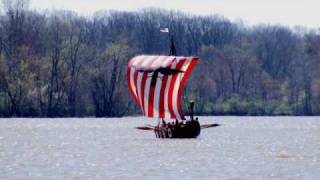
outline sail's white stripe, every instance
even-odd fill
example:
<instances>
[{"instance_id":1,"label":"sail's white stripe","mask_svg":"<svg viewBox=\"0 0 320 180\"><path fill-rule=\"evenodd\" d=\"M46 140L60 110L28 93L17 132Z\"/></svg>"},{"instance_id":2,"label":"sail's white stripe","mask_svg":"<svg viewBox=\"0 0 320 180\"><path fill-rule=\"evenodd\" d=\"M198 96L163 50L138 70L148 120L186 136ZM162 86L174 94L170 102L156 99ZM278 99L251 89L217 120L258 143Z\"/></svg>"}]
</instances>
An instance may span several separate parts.
<instances>
[{"instance_id":1,"label":"sail's white stripe","mask_svg":"<svg viewBox=\"0 0 320 180\"><path fill-rule=\"evenodd\" d=\"M159 58L155 61L154 61L150 67L150 69L155 70L168 58L165 56L159 56Z\"/></svg>"},{"instance_id":2,"label":"sail's white stripe","mask_svg":"<svg viewBox=\"0 0 320 180\"><path fill-rule=\"evenodd\" d=\"M135 95L136 97L137 95L136 87L134 81L134 76L135 70L133 69L131 69L130 74L130 85L132 90Z\"/></svg>"},{"instance_id":3,"label":"sail's white stripe","mask_svg":"<svg viewBox=\"0 0 320 180\"><path fill-rule=\"evenodd\" d=\"M137 88L136 88L138 92L137 91L138 99L140 103L139 103L142 109L142 95L141 97L142 86L141 88L143 74L142 72L138 72L137 84ZM147 64L148 62L148 58L149 60L152 56L145 58L144 61L139 65ZM137 68L138 68L138 66L134 67Z\"/></svg>"},{"instance_id":4,"label":"sail's white stripe","mask_svg":"<svg viewBox=\"0 0 320 180\"><path fill-rule=\"evenodd\" d=\"M137 92L139 103L142 109L142 104L141 101L142 103L141 98L142 100L141 93L141 85L143 73L139 72L138 71L137 84Z\"/></svg>"},{"instance_id":5,"label":"sail's white stripe","mask_svg":"<svg viewBox=\"0 0 320 180\"><path fill-rule=\"evenodd\" d=\"M140 105L143 111L142 101L143 101L141 92L144 87L140 87L142 86L142 78L144 73L140 72L138 72L137 87L138 93L138 97L140 104ZM145 59L144 60L141 65L142 66L147 65L151 58L152 60L153 56L150 56Z\"/></svg>"},{"instance_id":6,"label":"sail's white stripe","mask_svg":"<svg viewBox=\"0 0 320 180\"><path fill-rule=\"evenodd\" d=\"M160 68L161 67L165 68L169 66L175 58L174 56L170 56L168 57L167 57L166 61L164 61L160 64Z\"/></svg>"},{"instance_id":7,"label":"sail's white stripe","mask_svg":"<svg viewBox=\"0 0 320 180\"><path fill-rule=\"evenodd\" d=\"M179 111L178 110L178 89L179 91L180 84L185 74L186 73L179 73L179 74L174 85L173 94L173 98L172 96L173 100L173 111L177 118L179 119L183 118L180 115ZM188 58L184 63L181 68L180 70L185 71L186 71L186 70L190 64L192 59L193 58Z\"/></svg>"},{"instance_id":8,"label":"sail's white stripe","mask_svg":"<svg viewBox=\"0 0 320 180\"><path fill-rule=\"evenodd\" d=\"M169 96L168 98L169 94L169 90L172 78L172 75L169 75L168 78L167 83L165 88L164 103L165 118L171 119L169 118L171 118L169 108ZM174 69L175 69L177 64L177 60L176 59L173 63L171 68Z\"/></svg>"},{"instance_id":9,"label":"sail's white stripe","mask_svg":"<svg viewBox=\"0 0 320 180\"><path fill-rule=\"evenodd\" d=\"M139 89L140 89L139 96L141 107L144 112L145 116L147 116L148 112L148 100L150 84L150 82L148 86L148 82L149 78L147 78L146 82L144 87L142 87L142 83L143 75L145 73L139 73L139 76L141 76L141 79ZM155 59L157 57L153 56L149 56L141 65L140 67L148 68L152 63ZM142 89L144 89L144 96L142 99ZM147 92L147 97L146 95Z\"/></svg>"},{"instance_id":10,"label":"sail's white stripe","mask_svg":"<svg viewBox=\"0 0 320 180\"><path fill-rule=\"evenodd\" d=\"M162 84L162 80L158 80L156 84L154 96L154 117L159 117L159 101L161 88ZM159 79L159 76L158 77Z\"/></svg>"},{"instance_id":11,"label":"sail's white stripe","mask_svg":"<svg viewBox=\"0 0 320 180\"><path fill-rule=\"evenodd\" d=\"M158 117L160 116L159 111L160 101L159 103L160 97L161 89L163 78L164 77L162 73L161 75L159 72L158 77L156 84L154 96L154 117ZM170 63L172 58L170 57L164 56L165 59L161 60L163 61L157 64L158 66L162 64L168 64Z\"/></svg>"},{"instance_id":12,"label":"sail's white stripe","mask_svg":"<svg viewBox=\"0 0 320 180\"><path fill-rule=\"evenodd\" d=\"M177 119L181 119L180 115L178 114L180 113L176 113L177 111L177 91L178 93L177 89L175 93L175 89L179 88L181 79L183 77L180 77L184 74L179 73L177 78L176 79L173 87L172 100L172 108L173 112ZM182 57L179 58L177 58L177 64L182 60L186 59Z\"/></svg>"},{"instance_id":13,"label":"sail's white stripe","mask_svg":"<svg viewBox=\"0 0 320 180\"><path fill-rule=\"evenodd\" d=\"M130 66L130 71L129 69L130 74L129 79L129 85L131 90L135 97L137 97L136 91L135 87L136 87L134 83L133 79L132 75L133 76L135 70L132 66L136 59L140 58L140 56L136 57L134 57L134 58L130 60L129 64Z\"/></svg>"},{"instance_id":14,"label":"sail's white stripe","mask_svg":"<svg viewBox=\"0 0 320 180\"><path fill-rule=\"evenodd\" d=\"M145 69L145 70L149 69L151 64L149 63L153 63L156 58L157 60L159 56L147 56L147 57L142 64L138 65L137 68L140 69Z\"/></svg>"},{"instance_id":15,"label":"sail's white stripe","mask_svg":"<svg viewBox=\"0 0 320 180\"><path fill-rule=\"evenodd\" d=\"M145 116L148 116L149 114L148 110L149 108L149 101L150 101L149 99L150 89L152 77L154 73L152 72L147 74L147 78L146 83L144 89L145 87L144 94L144 100L143 98L144 104L144 108ZM165 56L160 56L155 59L153 59L153 63L152 61L150 65L149 63L147 68L153 67L151 66L162 61L164 57Z\"/></svg>"},{"instance_id":16,"label":"sail's white stripe","mask_svg":"<svg viewBox=\"0 0 320 180\"><path fill-rule=\"evenodd\" d=\"M143 61L144 57L145 56L138 56L138 57L133 59L132 61L130 73L130 85L132 90L136 96L136 97L138 96L136 88L134 81L134 74L136 70L134 67Z\"/></svg>"}]
</instances>

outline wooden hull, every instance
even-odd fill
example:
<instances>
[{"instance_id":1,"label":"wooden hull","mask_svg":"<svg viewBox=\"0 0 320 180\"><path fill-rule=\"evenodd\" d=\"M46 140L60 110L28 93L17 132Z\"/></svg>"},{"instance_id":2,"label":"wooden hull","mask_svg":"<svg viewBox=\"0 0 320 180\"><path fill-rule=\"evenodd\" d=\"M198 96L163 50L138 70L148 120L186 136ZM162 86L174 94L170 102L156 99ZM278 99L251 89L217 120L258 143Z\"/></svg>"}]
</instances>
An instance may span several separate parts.
<instances>
[{"instance_id":1,"label":"wooden hull","mask_svg":"<svg viewBox=\"0 0 320 180\"><path fill-rule=\"evenodd\" d=\"M199 123L198 120L189 120L182 123L182 122L178 124L162 124L154 128L154 132L157 138L195 138L199 136L201 131L201 128Z\"/></svg>"}]
</instances>

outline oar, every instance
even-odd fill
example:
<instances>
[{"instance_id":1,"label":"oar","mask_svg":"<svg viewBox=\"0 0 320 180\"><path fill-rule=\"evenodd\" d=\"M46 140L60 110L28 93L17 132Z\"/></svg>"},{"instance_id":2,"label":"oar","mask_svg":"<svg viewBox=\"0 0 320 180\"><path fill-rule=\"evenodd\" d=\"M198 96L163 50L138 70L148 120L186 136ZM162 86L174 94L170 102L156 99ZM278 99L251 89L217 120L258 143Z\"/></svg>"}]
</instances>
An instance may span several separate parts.
<instances>
[{"instance_id":1,"label":"oar","mask_svg":"<svg viewBox=\"0 0 320 180\"><path fill-rule=\"evenodd\" d=\"M211 128L212 127L217 127L221 125L216 123L214 124L207 124L201 125L201 129Z\"/></svg>"},{"instance_id":2,"label":"oar","mask_svg":"<svg viewBox=\"0 0 320 180\"><path fill-rule=\"evenodd\" d=\"M142 126L136 127L136 129L141 130L147 130L152 131L154 130L154 126L150 125L144 125L146 126ZM212 128L212 127L216 127L220 126L220 124L216 124L217 123L213 124L207 124L201 125L201 129Z\"/></svg>"},{"instance_id":3,"label":"oar","mask_svg":"<svg viewBox=\"0 0 320 180\"><path fill-rule=\"evenodd\" d=\"M136 127L136 129L143 130L154 130L154 126L150 125L144 125L146 126L142 126Z\"/></svg>"}]
</instances>

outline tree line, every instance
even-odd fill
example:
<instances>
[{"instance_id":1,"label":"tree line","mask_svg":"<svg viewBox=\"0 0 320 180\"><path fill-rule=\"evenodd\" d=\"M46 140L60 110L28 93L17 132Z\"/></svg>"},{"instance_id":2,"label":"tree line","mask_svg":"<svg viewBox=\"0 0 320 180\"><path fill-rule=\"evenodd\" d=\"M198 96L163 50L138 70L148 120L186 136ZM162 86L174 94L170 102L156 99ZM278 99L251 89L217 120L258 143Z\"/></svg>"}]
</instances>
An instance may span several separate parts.
<instances>
[{"instance_id":1,"label":"tree line","mask_svg":"<svg viewBox=\"0 0 320 180\"><path fill-rule=\"evenodd\" d=\"M185 96L196 101L196 112L200 115L320 115L320 32L315 30L298 30L279 25L261 25L249 27L241 23L234 23L219 15L205 16L190 15L183 12L149 8L135 12L113 11L98 11L91 17L82 16L70 11L60 11L40 12L28 9L28 0L16 0L12 1L2 0L3 12L0 16L0 117L81 117L85 116L110 117L141 114L139 107L134 104L127 87L126 70L129 59L138 54L168 54L170 41L167 34L160 33L160 28L168 27L173 35L178 55L193 55L201 57L199 63L190 78L185 89Z\"/></svg>"}]
</instances>

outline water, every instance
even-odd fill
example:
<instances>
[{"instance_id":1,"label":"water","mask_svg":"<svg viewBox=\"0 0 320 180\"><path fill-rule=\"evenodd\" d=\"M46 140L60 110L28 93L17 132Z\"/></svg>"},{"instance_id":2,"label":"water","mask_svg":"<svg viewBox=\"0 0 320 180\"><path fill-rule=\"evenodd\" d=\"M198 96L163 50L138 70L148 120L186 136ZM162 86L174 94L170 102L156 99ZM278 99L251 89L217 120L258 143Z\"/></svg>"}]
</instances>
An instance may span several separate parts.
<instances>
[{"instance_id":1,"label":"water","mask_svg":"<svg viewBox=\"0 0 320 180\"><path fill-rule=\"evenodd\" d=\"M97 119L93 118L71 119L0 119L0 179L320 179L320 117L200 117L200 123L219 123L223 126L202 130L200 137L196 139L175 139L171 140L165 139L156 139L152 132L137 130L133 127L155 123L141 117L131 117L129 118Z\"/></svg>"}]
</instances>

